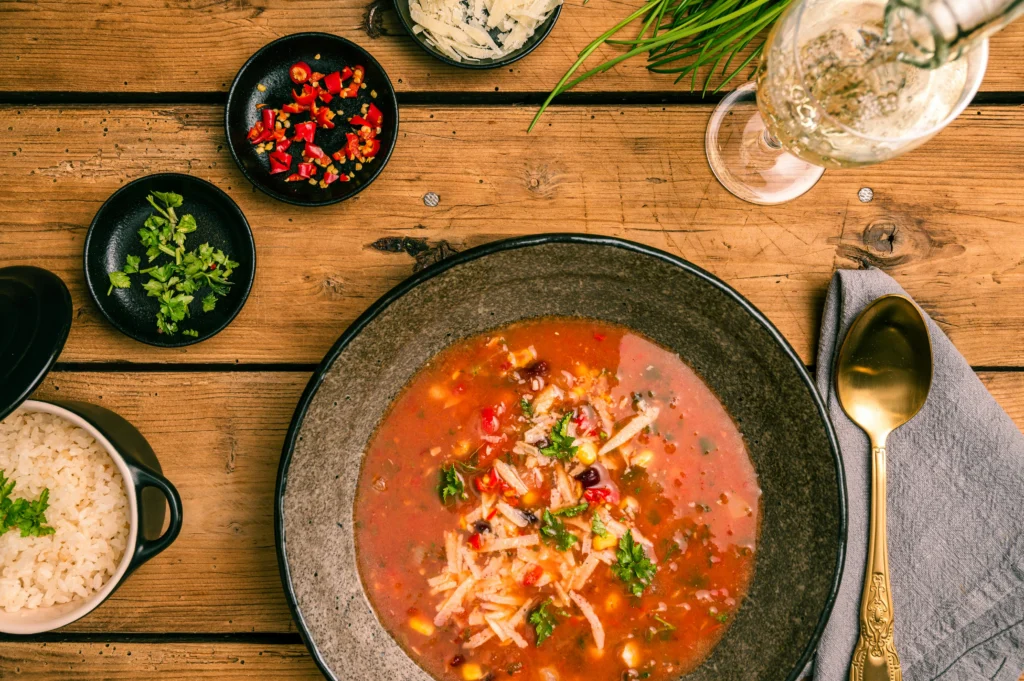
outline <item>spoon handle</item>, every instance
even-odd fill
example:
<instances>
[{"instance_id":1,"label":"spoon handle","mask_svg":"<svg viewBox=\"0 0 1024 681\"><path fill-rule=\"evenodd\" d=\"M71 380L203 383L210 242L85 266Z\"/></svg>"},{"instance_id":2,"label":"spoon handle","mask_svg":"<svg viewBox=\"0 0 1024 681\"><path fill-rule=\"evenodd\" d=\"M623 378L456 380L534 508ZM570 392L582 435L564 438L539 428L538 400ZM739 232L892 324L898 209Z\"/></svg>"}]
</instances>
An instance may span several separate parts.
<instances>
[{"instance_id":1,"label":"spoon handle","mask_svg":"<svg viewBox=\"0 0 1024 681\"><path fill-rule=\"evenodd\" d=\"M886 520L886 452L884 438L881 443L872 442L872 478L868 556L860 612L860 635L854 651L850 672L850 681L902 681L900 662L894 643L894 614L889 573Z\"/></svg>"}]
</instances>

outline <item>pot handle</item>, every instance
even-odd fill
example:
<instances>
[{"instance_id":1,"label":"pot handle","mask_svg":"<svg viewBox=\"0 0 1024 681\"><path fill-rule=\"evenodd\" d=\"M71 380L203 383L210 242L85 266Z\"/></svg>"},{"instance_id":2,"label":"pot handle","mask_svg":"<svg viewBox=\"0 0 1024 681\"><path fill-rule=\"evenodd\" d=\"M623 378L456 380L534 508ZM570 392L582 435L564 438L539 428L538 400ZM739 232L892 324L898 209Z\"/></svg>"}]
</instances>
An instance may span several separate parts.
<instances>
[{"instance_id":1,"label":"pot handle","mask_svg":"<svg viewBox=\"0 0 1024 681\"><path fill-rule=\"evenodd\" d=\"M138 501L138 527L139 535L134 555L129 566L129 570L135 569L167 548L177 537L182 527L182 503L179 493L169 481L160 475L139 466L129 464L135 478L136 497ZM141 491L148 487L157 488L166 499L170 518L168 528L161 536L153 540L147 540L142 533L145 526Z\"/></svg>"}]
</instances>

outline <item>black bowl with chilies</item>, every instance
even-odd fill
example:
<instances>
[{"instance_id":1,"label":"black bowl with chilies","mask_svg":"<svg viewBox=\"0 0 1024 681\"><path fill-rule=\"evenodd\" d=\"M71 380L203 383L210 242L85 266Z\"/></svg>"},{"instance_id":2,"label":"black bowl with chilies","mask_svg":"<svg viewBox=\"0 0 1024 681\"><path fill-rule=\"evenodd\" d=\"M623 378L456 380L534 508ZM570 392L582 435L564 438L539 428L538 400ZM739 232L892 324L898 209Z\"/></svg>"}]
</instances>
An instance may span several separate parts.
<instances>
[{"instance_id":1,"label":"black bowl with chilies","mask_svg":"<svg viewBox=\"0 0 1024 681\"><path fill-rule=\"evenodd\" d=\"M244 215L232 199L216 186L202 179L178 173L164 173L146 176L133 181L112 194L96 213L86 237L84 248L84 270L87 289L96 306L113 326L135 340L159 347L182 347L203 341L220 332L235 318L245 304L254 281L256 254L252 232ZM215 308L207 313L202 310L202 299L210 290L200 289L189 306L189 315L178 327L198 332L195 337L181 333L170 335L158 331L156 317L160 303L142 287L150 277L144 274L132 274L129 288L112 288L108 274L124 269L127 256L140 256L142 268L171 261L163 257L148 263L139 233L147 219L157 212L147 201L147 196L154 191L179 193L183 198L183 205L175 210L179 218L189 213L196 219L197 229L186 236L184 247L187 253L205 244L220 250L238 264L230 276L231 285L227 294L216 298Z\"/></svg>"},{"instance_id":2,"label":"black bowl with chilies","mask_svg":"<svg viewBox=\"0 0 1024 681\"><path fill-rule=\"evenodd\" d=\"M240 69L229 92L225 113L226 136L232 156L247 179L260 190L278 200L301 206L325 206L345 200L359 193L377 178L390 158L398 136L398 105L394 89L384 69L365 49L342 37L321 32L309 32L289 35L269 43L255 53ZM331 161L341 177L323 187L320 183L326 179L326 169L316 164L315 181L311 184L308 179L285 181L291 174L297 174L306 142L294 141L283 151L293 157L288 171L272 174L270 154L277 149L261 150L248 137L255 124L262 121L262 108L281 109L283 105L296 103L293 93L303 96L303 83L295 83L290 75L292 66L300 63L307 65L311 73L332 74L363 66L365 88L359 88L355 97L336 94L314 99L316 106L333 112L333 128L316 127L313 137L315 146L323 150L329 159L334 152L343 152L348 140L347 134L358 134L359 128L348 123L351 117L361 115L363 106L374 104L384 117L379 133L374 136L380 145L372 159L357 168L358 160ZM295 125L310 121L310 111L289 113L287 139L295 137ZM343 80L346 90L352 85L353 77ZM322 89L327 89L326 78L317 82Z\"/></svg>"},{"instance_id":3,"label":"black bowl with chilies","mask_svg":"<svg viewBox=\"0 0 1024 681\"><path fill-rule=\"evenodd\" d=\"M473 61L457 60L446 54L428 42L424 32L414 32L416 22L412 19L408 0L394 0L397 13L403 26L411 38L426 52L435 58L450 65L462 68L479 70L496 68L509 65L525 57L538 47L549 35L557 22L562 10L562 5L557 6L521 47L499 59L484 59Z\"/></svg>"}]
</instances>

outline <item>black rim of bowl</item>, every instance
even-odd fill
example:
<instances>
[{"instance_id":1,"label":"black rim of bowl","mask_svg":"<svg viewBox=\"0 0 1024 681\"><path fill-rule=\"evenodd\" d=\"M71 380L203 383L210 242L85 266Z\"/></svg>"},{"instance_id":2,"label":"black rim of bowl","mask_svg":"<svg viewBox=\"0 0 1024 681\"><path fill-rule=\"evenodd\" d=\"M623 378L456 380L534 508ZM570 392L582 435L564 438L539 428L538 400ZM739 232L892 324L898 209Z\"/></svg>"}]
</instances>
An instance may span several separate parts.
<instances>
[{"instance_id":1,"label":"black rim of bowl","mask_svg":"<svg viewBox=\"0 0 1024 681\"><path fill-rule=\"evenodd\" d=\"M735 301L768 332L787 356L807 388L825 428L837 476L839 532L835 572L827 600L809 640L796 664L786 677L787 681L796 681L812 657L834 606L842 576L847 542L848 502L844 468L836 434L825 405L813 380L799 356L778 329L750 302L727 284L710 273L683 259L658 249L615 237L593 236L565 233L551 233L532 236L517 237L488 243L462 252L428 267L400 283L375 302L346 329L325 356L311 377L300 398L286 436L276 481L274 514L275 542L279 568L288 604L301 636L319 669L329 680L338 678L322 657L311 637L299 607L284 549L284 511L283 504L287 483L287 473L300 430L309 407L326 373L338 357L363 328L403 295L424 282L456 266L497 252L553 243L598 245L619 248L660 259L681 269L716 287Z\"/></svg>"},{"instance_id":2,"label":"black rim of bowl","mask_svg":"<svg viewBox=\"0 0 1024 681\"><path fill-rule=\"evenodd\" d=\"M125 185L110 195L97 211L88 230L83 249L83 267L87 290L91 299L107 321L123 334L145 344L157 347L174 348L192 345L206 340L218 334L231 323L245 306L255 278L256 262L255 244L251 228L244 214L231 197L214 184L201 178L180 173L159 173L140 177ZM246 280L234 282L234 286L242 288L242 295L236 306L224 320L212 330L197 338L178 334L175 340L166 342L139 335L133 330L121 324L119 320L108 312L101 294L107 284L101 282L99 290L89 273L89 255L92 242L100 217L114 206L119 197L139 183L158 181L162 178L174 178L180 181L191 182L203 185L221 199L225 207L236 216L244 230L241 230L250 251L246 255L252 259L251 275ZM238 254L228 254L234 258Z\"/></svg>"},{"instance_id":3,"label":"black rim of bowl","mask_svg":"<svg viewBox=\"0 0 1024 681\"><path fill-rule=\"evenodd\" d=\"M303 39L316 38L339 42L344 48L360 53L364 60L378 69L383 76L383 86L378 92L392 101L398 113L397 97L391 80L383 66L366 50L350 40L334 34L323 32L301 32L279 38L263 46L249 57L236 74L228 93L224 117L225 133L228 147L232 157L244 177L254 186L268 196L289 204L307 207L316 207L332 205L350 199L364 190L377 179L389 161L398 139L400 117L396 114L390 145L374 159L375 168L360 185L354 187L350 193L321 201L302 200L279 191L268 183L266 178L257 177L250 173L243 163L235 144L232 143L232 131L230 125L231 112L239 95L240 80L259 58L272 49L286 43Z\"/></svg>"},{"instance_id":4,"label":"black rim of bowl","mask_svg":"<svg viewBox=\"0 0 1024 681\"><path fill-rule=\"evenodd\" d=\"M397 4L404 3L408 4L408 0L393 0L396 4L395 11L406 32L419 47L432 56L443 62L453 66L467 69L482 70L503 67L518 61L528 55L547 39L554 27L563 9L563 4L558 5L551 14L533 35L529 39L532 43L525 45L507 56L497 60L489 60L469 62L465 61L456 61L428 44L421 34L416 34L413 30L413 26Z\"/></svg>"}]
</instances>

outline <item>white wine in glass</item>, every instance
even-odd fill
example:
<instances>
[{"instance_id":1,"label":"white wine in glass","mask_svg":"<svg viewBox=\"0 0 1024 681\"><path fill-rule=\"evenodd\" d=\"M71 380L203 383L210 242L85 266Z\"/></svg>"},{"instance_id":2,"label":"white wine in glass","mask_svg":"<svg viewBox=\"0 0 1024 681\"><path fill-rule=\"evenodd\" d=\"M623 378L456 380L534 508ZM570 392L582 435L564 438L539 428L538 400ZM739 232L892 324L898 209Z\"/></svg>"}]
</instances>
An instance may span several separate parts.
<instances>
[{"instance_id":1,"label":"white wine in glass","mask_svg":"<svg viewBox=\"0 0 1024 681\"><path fill-rule=\"evenodd\" d=\"M913 149L933 137L961 113L979 89L988 59L987 30L966 30L962 21L976 21L992 29L998 22L992 17L1016 15L1017 0L795 0L779 19L766 42L756 80L737 89L716 107L706 133L706 150L710 166L721 183L739 198L764 205L786 202L806 193L828 168L854 167L882 162ZM952 28L935 24L952 15ZM956 7L976 9L972 19ZM988 7L976 12L979 3Z\"/></svg>"}]
</instances>

